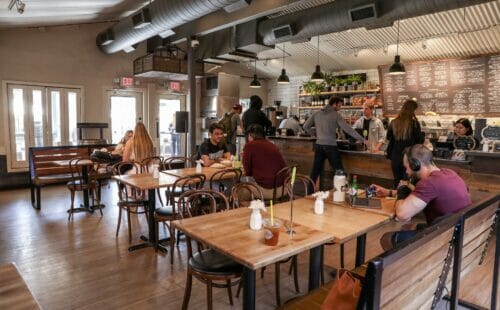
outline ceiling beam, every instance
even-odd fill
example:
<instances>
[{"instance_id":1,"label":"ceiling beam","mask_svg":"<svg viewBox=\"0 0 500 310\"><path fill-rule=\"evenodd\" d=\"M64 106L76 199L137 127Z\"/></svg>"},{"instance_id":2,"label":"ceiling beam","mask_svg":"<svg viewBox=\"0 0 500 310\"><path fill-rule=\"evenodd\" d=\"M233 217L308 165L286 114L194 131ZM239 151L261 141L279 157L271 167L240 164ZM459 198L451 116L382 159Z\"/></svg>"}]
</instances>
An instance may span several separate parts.
<instances>
[{"instance_id":1,"label":"ceiling beam","mask_svg":"<svg viewBox=\"0 0 500 310\"><path fill-rule=\"evenodd\" d=\"M252 20L272 14L276 13L294 6L309 2L311 0L277 0L273 1L267 0L253 0L250 6L229 14L222 10L217 11L193 21L173 29L176 34L168 38L175 44L185 41L186 37L195 35L200 36Z\"/></svg>"}]
</instances>

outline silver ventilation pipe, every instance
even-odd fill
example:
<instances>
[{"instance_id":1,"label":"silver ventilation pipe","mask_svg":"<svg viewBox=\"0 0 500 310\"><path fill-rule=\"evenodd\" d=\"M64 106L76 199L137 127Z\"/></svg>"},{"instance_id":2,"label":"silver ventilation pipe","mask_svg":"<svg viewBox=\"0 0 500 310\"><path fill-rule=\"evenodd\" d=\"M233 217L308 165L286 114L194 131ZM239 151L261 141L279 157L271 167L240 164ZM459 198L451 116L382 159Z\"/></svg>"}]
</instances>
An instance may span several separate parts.
<instances>
[{"instance_id":1,"label":"silver ventilation pipe","mask_svg":"<svg viewBox=\"0 0 500 310\"><path fill-rule=\"evenodd\" d=\"M109 54L124 50L135 44L146 40L154 36L166 33L173 28L192 21L210 13L230 6L242 0L156 0L136 13L112 26L99 34L96 39L97 46L105 53ZM138 28L137 19L134 24L133 17L145 10L147 11L146 15L147 23L143 23Z\"/></svg>"},{"instance_id":2,"label":"silver ventilation pipe","mask_svg":"<svg viewBox=\"0 0 500 310\"><path fill-rule=\"evenodd\" d=\"M342 31L362 27L372 29L390 26L396 19L404 19L480 4L495 1L493 0L435 0L431 1L423 0L358 0L342 1L338 0L331 3L271 19L265 20L259 23L258 32L266 46L284 42L297 42L304 41L314 36ZM363 18L363 8L374 6L375 16L371 18ZM359 19L354 21L350 11L360 7ZM291 30L287 32L279 31L286 28Z\"/></svg>"}]
</instances>

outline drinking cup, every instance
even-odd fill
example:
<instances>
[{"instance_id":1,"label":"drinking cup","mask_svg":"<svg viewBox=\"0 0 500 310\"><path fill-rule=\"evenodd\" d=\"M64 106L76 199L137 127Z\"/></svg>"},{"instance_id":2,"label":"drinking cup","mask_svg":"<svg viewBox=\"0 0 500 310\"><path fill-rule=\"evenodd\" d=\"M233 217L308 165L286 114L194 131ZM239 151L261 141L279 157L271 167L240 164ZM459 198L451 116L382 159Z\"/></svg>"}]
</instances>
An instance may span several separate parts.
<instances>
[{"instance_id":1,"label":"drinking cup","mask_svg":"<svg viewBox=\"0 0 500 310\"><path fill-rule=\"evenodd\" d=\"M267 245L273 246L277 245L282 224L281 220L275 218L272 226L271 223L270 219L264 219L263 221L264 239L264 243Z\"/></svg>"}]
</instances>

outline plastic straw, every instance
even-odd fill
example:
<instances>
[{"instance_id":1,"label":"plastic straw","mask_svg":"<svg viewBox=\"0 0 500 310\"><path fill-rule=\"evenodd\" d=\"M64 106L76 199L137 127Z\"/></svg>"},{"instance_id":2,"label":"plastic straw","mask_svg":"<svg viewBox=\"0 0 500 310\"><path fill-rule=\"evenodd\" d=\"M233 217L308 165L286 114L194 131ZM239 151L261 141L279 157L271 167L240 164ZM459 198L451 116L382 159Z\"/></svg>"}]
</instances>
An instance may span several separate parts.
<instances>
[{"instance_id":1,"label":"plastic straw","mask_svg":"<svg viewBox=\"0 0 500 310\"><path fill-rule=\"evenodd\" d=\"M273 202L274 201L270 200L270 216L271 226L274 227L274 217L273 206Z\"/></svg>"},{"instance_id":2,"label":"plastic straw","mask_svg":"<svg viewBox=\"0 0 500 310\"><path fill-rule=\"evenodd\" d=\"M292 169L291 185L293 185L295 181L296 173L296 168L295 165Z\"/></svg>"}]
</instances>

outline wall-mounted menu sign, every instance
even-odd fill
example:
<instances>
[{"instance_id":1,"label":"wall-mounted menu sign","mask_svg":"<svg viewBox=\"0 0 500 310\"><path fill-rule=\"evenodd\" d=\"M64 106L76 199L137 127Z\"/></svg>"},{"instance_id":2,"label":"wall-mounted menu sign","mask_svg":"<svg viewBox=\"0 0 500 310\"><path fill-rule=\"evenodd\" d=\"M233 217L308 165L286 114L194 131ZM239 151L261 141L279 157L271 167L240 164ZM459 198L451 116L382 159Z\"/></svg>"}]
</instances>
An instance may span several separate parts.
<instances>
[{"instance_id":1,"label":"wall-mounted menu sign","mask_svg":"<svg viewBox=\"0 0 500 310\"><path fill-rule=\"evenodd\" d=\"M397 114L405 99L412 98L417 100L421 109L421 113L431 111L441 114L500 114L500 55L495 55L464 59L443 60L405 64L406 75L389 75L389 66L379 66L379 73L381 80L384 109L385 114Z\"/></svg>"}]
</instances>

